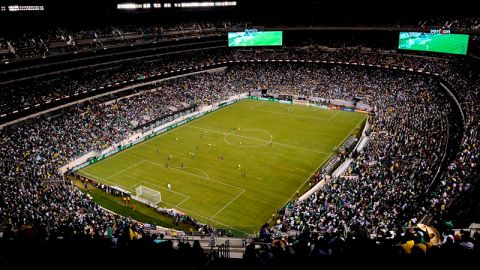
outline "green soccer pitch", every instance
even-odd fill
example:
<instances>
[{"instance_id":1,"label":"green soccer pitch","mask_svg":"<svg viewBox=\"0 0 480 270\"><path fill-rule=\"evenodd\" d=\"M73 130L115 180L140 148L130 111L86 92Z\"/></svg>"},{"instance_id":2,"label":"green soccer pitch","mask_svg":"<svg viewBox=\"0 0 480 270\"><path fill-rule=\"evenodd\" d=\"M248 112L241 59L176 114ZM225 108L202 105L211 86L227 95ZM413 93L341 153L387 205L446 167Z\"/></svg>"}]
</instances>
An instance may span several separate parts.
<instances>
[{"instance_id":1,"label":"green soccer pitch","mask_svg":"<svg viewBox=\"0 0 480 270\"><path fill-rule=\"evenodd\" d=\"M78 171L78 173L110 186L118 186L135 193L135 188L141 185L161 192L161 207L176 209L204 223L240 234L251 234L257 232L262 224L269 221L273 213L291 200L295 199L297 190L303 193L308 187L308 180L332 155L334 148L339 146L354 132L359 129L366 118L365 114L278 103L269 101L243 100L199 118L118 153L106 159Z\"/></svg>"}]
</instances>

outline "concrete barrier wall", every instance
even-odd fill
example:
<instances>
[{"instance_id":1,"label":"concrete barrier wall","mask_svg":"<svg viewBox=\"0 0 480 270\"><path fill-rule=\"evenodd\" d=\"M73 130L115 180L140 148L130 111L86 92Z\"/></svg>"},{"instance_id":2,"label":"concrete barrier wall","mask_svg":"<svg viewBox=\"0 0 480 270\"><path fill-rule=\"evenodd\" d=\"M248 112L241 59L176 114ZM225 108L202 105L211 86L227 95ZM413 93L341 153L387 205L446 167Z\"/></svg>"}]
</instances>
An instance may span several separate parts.
<instances>
[{"instance_id":1,"label":"concrete barrier wall","mask_svg":"<svg viewBox=\"0 0 480 270\"><path fill-rule=\"evenodd\" d=\"M353 160L352 158L348 158L332 173L332 177L335 178L337 178L343 175L349 167Z\"/></svg>"},{"instance_id":2,"label":"concrete barrier wall","mask_svg":"<svg viewBox=\"0 0 480 270\"><path fill-rule=\"evenodd\" d=\"M325 178L324 178L315 185L309 190L301 196L299 196L301 197L297 200L302 201L306 199L312 195L314 193L319 190L327 183L330 178L330 176L326 175Z\"/></svg>"}]
</instances>

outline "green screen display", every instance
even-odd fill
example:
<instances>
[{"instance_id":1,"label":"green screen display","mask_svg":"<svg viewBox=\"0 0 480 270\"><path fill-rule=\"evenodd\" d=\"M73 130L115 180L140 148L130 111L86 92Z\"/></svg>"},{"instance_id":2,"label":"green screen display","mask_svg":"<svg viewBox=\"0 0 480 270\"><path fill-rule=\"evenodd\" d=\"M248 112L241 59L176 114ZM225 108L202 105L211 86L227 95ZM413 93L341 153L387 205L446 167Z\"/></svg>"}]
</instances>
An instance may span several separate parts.
<instances>
[{"instance_id":1,"label":"green screen display","mask_svg":"<svg viewBox=\"0 0 480 270\"><path fill-rule=\"evenodd\" d=\"M466 55L468 46L469 35L461 34L446 34L434 33L412 32L400 32L398 49L436 52L456 54Z\"/></svg>"},{"instance_id":2,"label":"green screen display","mask_svg":"<svg viewBox=\"0 0 480 270\"><path fill-rule=\"evenodd\" d=\"M283 31L249 31L245 32L228 32L228 47L253 46L281 46L283 39Z\"/></svg>"}]
</instances>

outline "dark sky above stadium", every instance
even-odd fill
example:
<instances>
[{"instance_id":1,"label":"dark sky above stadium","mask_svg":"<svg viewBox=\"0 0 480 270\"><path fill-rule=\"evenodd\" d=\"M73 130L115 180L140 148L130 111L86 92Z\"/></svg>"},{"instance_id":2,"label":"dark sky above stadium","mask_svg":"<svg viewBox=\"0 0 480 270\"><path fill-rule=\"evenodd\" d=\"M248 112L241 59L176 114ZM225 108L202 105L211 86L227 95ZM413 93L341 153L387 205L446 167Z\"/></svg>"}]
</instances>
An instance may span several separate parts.
<instances>
[{"instance_id":1,"label":"dark sky above stadium","mask_svg":"<svg viewBox=\"0 0 480 270\"><path fill-rule=\"evenodd\" d=\"M120 11L116 9L116 4L128 2L145 3L152 3L159 2L163 3L217 1L227 1L225 0L0 0L0 4L19 4L28 5L35 4L44 5L46 10L42 16L47 17L49 21L56 21L61 22L67 20L81 22L115 23L115 19L124 22L126 13L132 14L129 18L133 21L137 19L150 18L169 20L170 19L182 19L193 20L197 18L224 19L228 18L254 21L258 18L262 23L271 21L276 23L295 24L315 23L336 24L340 22L375 24L376 22L382 23L388 20L397 20L414 18L422 18L430 16L463 15L474 15L478 9L472 7L473 3L462 0L447 2L429 0L425 1L401 0L368 1L338 0L254 0L236 0L237 4L236 8L219 9L203 8L190 10L186 9L157 10L146 12ZM18 13L13 16L33 16L30 14L22 14Z\"/></svg>"},{"instance_id":2,"label":"dark sky above stadium","mask_svg":"<svg viewBox=\"0 0 480 270\"><path fill-rule=\"evenodd\" d=\"M408 16L409 14L422 13L453 14L451 13L472 13L476 11L472 9L473 2L465 0L456 1L410 0L364 0L362 1L344 0L260 0L236 0L239 8L246 10L258 9L265 11L277 11L281 10L291 12L317 12L321 14L330 14L355 13L376 14L380 16L399 13ZM105 11L113 10L117 3L147 3L162 2L160 3L219 1L224 0L1 0L0 3L13 4L41 4L57 11L71 12L75 13L87 9L93 9Z\"/></svg>"}]
</instances>

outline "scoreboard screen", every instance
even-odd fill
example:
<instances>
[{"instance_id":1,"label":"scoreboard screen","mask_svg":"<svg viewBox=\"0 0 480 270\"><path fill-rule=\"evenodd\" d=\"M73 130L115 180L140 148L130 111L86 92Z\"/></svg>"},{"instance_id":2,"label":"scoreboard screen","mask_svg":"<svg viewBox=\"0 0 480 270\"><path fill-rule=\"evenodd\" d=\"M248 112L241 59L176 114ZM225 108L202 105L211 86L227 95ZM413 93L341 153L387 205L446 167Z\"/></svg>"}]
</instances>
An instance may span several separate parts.
<instances>
[{"instance_id":1,"label":"scoreboard screen","mask_svg":"<svg viewBox=\"0 0 480 270\"><path fill-rule=\"evenodd\" d=\"M263 31L249 30L251 31L239 32L228 32L228 46L231 47L254 46L281 46L283 42L283 31Z\"/></svg>"},{"instance_id":2,"label":"scoreboard screen","mask_svg":"<svg viewBox=\"0 0 480 270\"><path fill-rule=\"evenodd\" d=\"M411 50L435 52L465 55L467 54L468 43L469 39L469 35L463 34L452 34L447 31L435 31L431 30L433 31L429 33L423 32L400 32L399 39L399 43L398 48L405 50Z\"/></svg>"}]
</instances>

